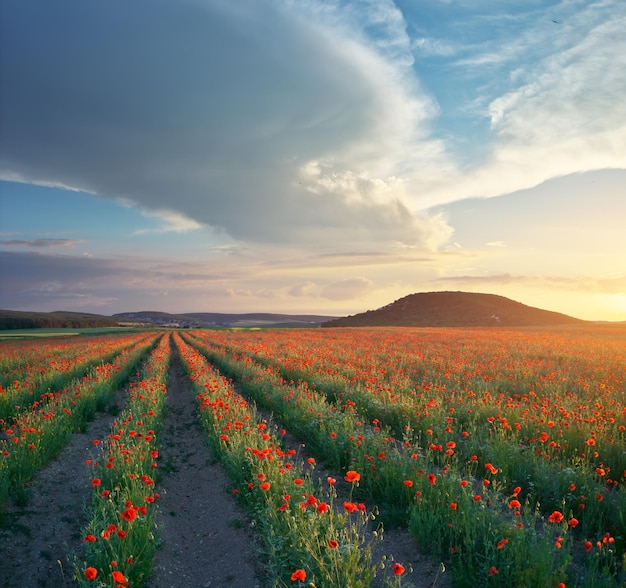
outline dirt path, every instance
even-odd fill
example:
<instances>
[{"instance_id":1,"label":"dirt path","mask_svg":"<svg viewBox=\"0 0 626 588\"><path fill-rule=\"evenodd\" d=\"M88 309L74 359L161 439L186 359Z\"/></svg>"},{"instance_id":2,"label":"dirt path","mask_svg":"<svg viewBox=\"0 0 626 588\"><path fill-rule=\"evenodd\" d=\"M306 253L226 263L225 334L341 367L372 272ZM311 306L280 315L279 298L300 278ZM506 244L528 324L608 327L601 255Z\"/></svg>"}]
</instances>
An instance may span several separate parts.
<instances>
[{"instance_id":1,"label":"dirt path","mask_svg":"<svg viewBox=\"0 0 626 588\"><path fill-rule=\"evenodd\" d=\"M93 440L108 436L113 416L101 412L88 426L85 433L75 433L59 457L45 467L28 483L24 496L26 503L22 505L13 500L9 502L0 531L0 586L19 588L57 588L74 586L73 572L67 558L70 552L80 553L82 542L82 531L86 524L85 507L91 496L91 472L85 461L99 458L100 450L93 445ZM114 402L122 403L127 393L123 389L115 395Z\"/></svg>"},{"instance_id":2,"label":"dirt path","mask_svg":"<svg viewBox=\"0 0 626 588\"><path fill-rule=\"evenodd\" d=\"M213 462L198 421L194 396L189 379L184 372L176 350L173 350L168 389L168 415L161 436L161 475L158 523L162 547L157 551L152 578L145 584L149 588L201 588L214 587L251 588L263 586L254 548L246 519L230 492L228 479L221 466Z\"/></svg>"}]
</instances>

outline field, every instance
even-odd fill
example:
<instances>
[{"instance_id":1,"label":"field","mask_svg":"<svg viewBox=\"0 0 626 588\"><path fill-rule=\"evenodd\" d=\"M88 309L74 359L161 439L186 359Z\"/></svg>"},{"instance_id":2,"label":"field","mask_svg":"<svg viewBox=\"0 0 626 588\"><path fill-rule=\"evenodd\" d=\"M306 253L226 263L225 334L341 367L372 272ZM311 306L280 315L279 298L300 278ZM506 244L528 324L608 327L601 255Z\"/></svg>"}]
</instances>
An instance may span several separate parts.
<instances>
[{"instance_id":1,"label":"field","mask_svg":"<svg viewBox=\"0 0 626 588\"><path fill-rule=\"evenodd\" d=\"M234 586L439 586L618 587L626 583L626 327L617 325L511 329L397 328L216 330L128 333L0 341L0 547L6 556L0 564L0 583L16 585L119 586L229 585ZM35 535L46 535L55 536L54 548L42 549ZM58 479L75 493L52 490Z\"/></svg>"}]
</instances>

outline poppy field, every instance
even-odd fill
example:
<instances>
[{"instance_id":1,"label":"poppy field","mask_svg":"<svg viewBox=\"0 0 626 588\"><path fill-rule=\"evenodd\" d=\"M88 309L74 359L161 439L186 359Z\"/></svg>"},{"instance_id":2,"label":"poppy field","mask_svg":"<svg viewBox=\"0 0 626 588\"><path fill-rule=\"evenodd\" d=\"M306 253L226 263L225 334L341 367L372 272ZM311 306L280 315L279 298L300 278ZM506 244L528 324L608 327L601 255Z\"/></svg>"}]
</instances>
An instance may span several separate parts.
<instances>
[{"instance_id":1,"label":"poppy field","mask_svg":"<svg viewBox=\"0 0 626 588\"><path fill-rule=\"evenodd\" d=\"M108 438L94 440L103 453L90 464L92 495L80 553L71 554L75 583L86 586L141 586L150 576L159 534L154 518L159 502L159 435L166 417L167 375L171 362L180 360L191 383L199 417L211 450L229 475L235 496L246 509L263 555L269 586L370 586L382 577L386 585L411 586L411 570L388 554L386 563L373 556L388 527L408 529L415 549L443 563L455 586L618 587L626 583L626 327L615 325L583 327L506 329L402 328L225 330L197 330L74 338L70 341L0 342L0 506L19 498L23 487L97 411L103 411L113 390L128 386L123 410L112 418Z\"/></svg>"}]
</instances>

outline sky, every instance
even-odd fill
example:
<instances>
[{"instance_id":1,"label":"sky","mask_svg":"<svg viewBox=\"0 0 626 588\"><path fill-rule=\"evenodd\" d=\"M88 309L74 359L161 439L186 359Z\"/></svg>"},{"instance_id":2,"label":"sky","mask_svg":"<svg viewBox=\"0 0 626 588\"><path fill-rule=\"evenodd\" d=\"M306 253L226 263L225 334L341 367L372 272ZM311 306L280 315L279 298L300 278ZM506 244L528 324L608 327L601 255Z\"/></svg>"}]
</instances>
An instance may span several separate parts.
<instances>
[{"instance_id":1,"label":"sky","mask_svg":"<svg viewBox=\"0 0 626 588\"><path fill-rule=\"evenodd\" d=\"M0 309L47 311L66 310L107 314L145 310L172 312L269 312L342 316L378 308L410 293L448 290L495 293L529 305L592 320L626 321L626 2L618 0L146 0L94 2L79 0L6 0L0 8Z\"/></svg>"}]
</instances>

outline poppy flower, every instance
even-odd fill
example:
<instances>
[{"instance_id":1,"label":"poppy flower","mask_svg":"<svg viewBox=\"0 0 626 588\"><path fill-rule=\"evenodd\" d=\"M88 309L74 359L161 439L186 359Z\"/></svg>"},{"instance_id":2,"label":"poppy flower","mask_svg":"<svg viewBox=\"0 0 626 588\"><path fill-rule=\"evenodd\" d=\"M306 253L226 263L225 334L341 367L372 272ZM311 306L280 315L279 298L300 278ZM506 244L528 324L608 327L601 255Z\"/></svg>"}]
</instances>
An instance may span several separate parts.
<instances>
[{"instance_id":1,"label":"poppy flower","mask_svg":"<svg viewBox=\"0 0 626 588\"><path fill-rule=\"evenodd\" d=\"M353 470L348 470L345 475L344 478L347 482L351 483L358 482L360 479L360 474L357 472Z\"/></svg>"},{"instance_id":2,"label":"poppy flower","mask_svg":"<svg viewBox=\"0 0 626 588\"><path fill-rule=\"evenodd\" d=\"M338 548L339 543L336 540L332 539L328 542L329 547L334 549Z\"/></svg>"},{"instance_id":3,"label":"poppy flower","mask_svg":"<svg viewBox=\"0 0 626 588\"><path fill-rule=\"evenodd\" d=\"M499 574L499 572L495 566L491 566L489 572L488 571L488 576L491 577L497 574Z\"/></svg>"},{"instance_id":4,"label":"poppy flower","mask_svg":"<svg viewBox=\"0 0 626 588\"><path fill-rule=\"evenodd\" d=\"M114 581L122 584L126 584L129 582L128 581L122 572L117 571L113 571L112 574Z\"/></svg>"},{"instance_id":5,"label":"poppy flower","mask_svg":"<svg viewBox=\"0 0 626 588\"><path fill-rule=\"evenodd\" d=\"M405 571L405 567L401 564L397 562L395 562L392 567L393 573L398 576L402 575Z\"/></svg>"},{"instance_id":6,"label":"poppy flower","mask_svg":"<svg viewBox=\"0 0 626 588\"><path fill-rule=\"evenodd\" d=\"M503 539L498 542L497 547L498 550L502 549L509 541L508 539Z\"/></svg>"},{"instance_id":7,"label":"poppy flower","mask_svg":"<svg viewBox=\"0 0 626 588\"><path fill-rule=\"evenodd\" d=\"M352 513L358 510L358 506L355 504L351 502L345 501L344 504L344 508L348 513Z\"/></svg>"},{"instance_id":8,"label":"poppy flower","mask_svg":"<svg viewBox=\"0 0 626 588\"><path fill-rule=\"evenodd\" d=\"M137 511L132 507L125 509L121 514L121 517L126 520L126 521L131 522L135 520L137 516Z\"/></svg>"},{"instance_id":9,"label":"poppy flower","mask_svg":"<svg viewBox=\"0 0 626 588\"><path fill-rule=\"evenodd\" d=\"M563 521L564 517L562 513L558 511L554 511L548 518L549 522L554 523L559 523Z\"/></svg>"},{"instance_id":10,"label":"poppy flower","mask_svg":"<svg viewBox=\"0 0 626 588\"><path fill-rule=\"evenodd\" d=\"M92 567L87 567L84 572L84 575L86 579L90 580L94 580L97 576L98 572L96 568Z\"/></svg>"},{"instance_id":11,"label":"poppy flower","mask_svg":"<svg viewBox=\"0 0 626 588\"><path fill-rule=\"evenodd\" d=\"M413 485L413 481L408 479L407 480L403 480L405 481L403 482L406 487L412 487Z\"/></svg>"},{"instance_id":12,"label":"poppy flower","mask_svg":"<svg viewBox=\"0 0 626 588\"><path fill-rule=\"evenodd\" d=\"M306 578L306 573L304 569L296 569L291 575L291 580L294 581L304 581Z\"/></svg>"},{"instance_id":13,"label":"poppy flower","mask_svg":"<svg viewBox=\"0 0 626 588\"><path fill-rule=\"evenodd\" d=\"M268 482L264 482L259 485L259 487L260 489L266 491L270 489L270 483Z\"/></svg>"},{"instance_id":14,"label":"poppy flower","mask_svg":"<svg viewBox=\"0 0 626 588\"><path fill-rule=\"evenodd\" d=\"M91 482L92 487L99 487L101 484L101 480L98 478L93 478Z\"/></svg>"},{"instance_id":15,"label":"poppy flower","mask_svg":"<svg viewBox=\"0 0 626 588\"><path fill-rule=\"evenodd\" d=\"M432 473L429 473L427 477L431 486L434 486L436 482L436 475Z\"/></svg>"}]
</instances>

